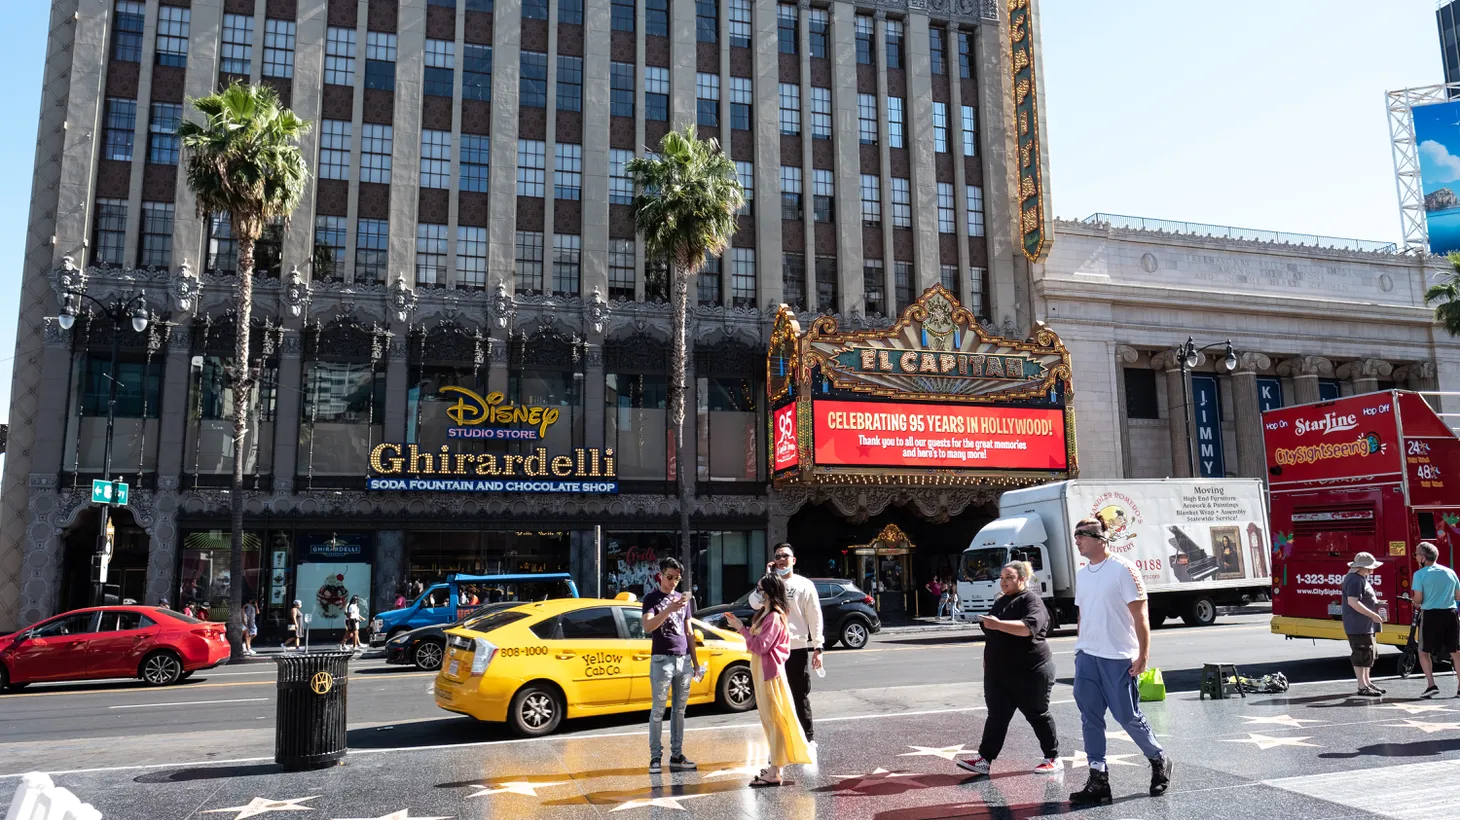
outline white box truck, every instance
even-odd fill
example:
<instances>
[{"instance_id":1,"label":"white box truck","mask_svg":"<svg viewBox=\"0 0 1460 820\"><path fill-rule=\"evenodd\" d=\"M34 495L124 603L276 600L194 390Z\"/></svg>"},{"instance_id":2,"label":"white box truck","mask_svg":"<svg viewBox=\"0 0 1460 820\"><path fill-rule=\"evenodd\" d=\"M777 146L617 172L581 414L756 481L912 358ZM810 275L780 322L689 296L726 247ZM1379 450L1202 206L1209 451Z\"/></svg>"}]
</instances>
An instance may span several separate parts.
<instances>
[{"instance_id":1,"label":"white box truck","mask_svg":"<svg viewBox=\"0 0 1460 820\"><path fill-rule=\"evenodd\" d=\"M961 557L958 587L964 621L988 611L999 594L998 574L1009 560L1028 560L1036 569L1030 585L1042 595L1054 621L1070 625L1076 621L1075 573L1087 563L1073 544L1073 524L1086 517L1098 517L1106 523L1112 552L1132 562L1140 571L1150 599L1151 624L1176 616L1189 625L1208 625L1216 621L1218 605L1240 605L1270 593L1270 538L1263 484L1257 479L1139 479L1131 480L1071 480L1007 492L1000 499L1000 517L981 529Z\"/></svg>"}]
</instances>

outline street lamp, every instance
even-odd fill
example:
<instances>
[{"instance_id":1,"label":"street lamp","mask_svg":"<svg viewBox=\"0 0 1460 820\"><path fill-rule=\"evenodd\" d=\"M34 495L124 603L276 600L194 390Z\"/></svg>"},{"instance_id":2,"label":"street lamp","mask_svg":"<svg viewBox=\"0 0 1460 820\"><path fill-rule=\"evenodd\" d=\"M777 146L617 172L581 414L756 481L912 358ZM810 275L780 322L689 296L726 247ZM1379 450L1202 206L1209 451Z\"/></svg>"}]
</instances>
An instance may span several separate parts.
<instances>
[{"instance_id":1,"label":"street lamp","mask_svg":"<svg viewBox=\"0 0 1460 820\"><path fill-rule=\"evenodd\" d=\"M1198 472L1194 446L1193 409L1191 402L1190 377L1191 372L1200 362L1202 352L1215 347L1224 347L1225 351L1222 364L1226 372L1230 373L1234 371L1238 362L1230 339L1198 348L1195 344L1193 338L1189 336L1185 343L1176 347L1180 366L1184 400L1184 410L1187 421L1186 437L1189 471L1191 477L1198 477Z\"/></svg>"},{"instance_id":2,"label":"street lamp","mask_svg":"<svg viewBox=\"0 0 1460 820\"><path fill-rule=\"evenodd\" d=\"M145 291L103 302L78 289L68 289L62 293L62 306L56 322L63 329L68 330L72 328L85 300L96 306L100 313L112 321L112 332L108 378L107 419L105 433L103 463L103 480L112 483L112 459L117 385L116 372L122 328L129 324L135 333L144 333L152 320L145 296ZM113 526L110 517L110 503L102 506L96 553L93 558L97 568L93 585L93 606L104 605L104 591L99 572L101 565L110 551Z\"/></svg>"}]
</instances>

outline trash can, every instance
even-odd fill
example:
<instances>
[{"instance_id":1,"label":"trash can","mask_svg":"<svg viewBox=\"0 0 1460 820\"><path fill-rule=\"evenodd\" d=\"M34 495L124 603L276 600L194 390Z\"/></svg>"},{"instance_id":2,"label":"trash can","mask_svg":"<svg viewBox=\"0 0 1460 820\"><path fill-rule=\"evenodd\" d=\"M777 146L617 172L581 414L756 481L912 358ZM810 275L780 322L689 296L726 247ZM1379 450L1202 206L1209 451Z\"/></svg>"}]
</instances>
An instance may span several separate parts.
<instances>
[{"instance_id":1,"label":"trash can","mask_svg":"<svg viewBox=\"0 0 1460 820\"><path fill-rule=\"evenodd\" d=\"M275 759L287 772L321 768L341 764L347 749L347 693L349 652L325 652L281 656L275 659L278 667Z\"/></svg>"}]
</instances>

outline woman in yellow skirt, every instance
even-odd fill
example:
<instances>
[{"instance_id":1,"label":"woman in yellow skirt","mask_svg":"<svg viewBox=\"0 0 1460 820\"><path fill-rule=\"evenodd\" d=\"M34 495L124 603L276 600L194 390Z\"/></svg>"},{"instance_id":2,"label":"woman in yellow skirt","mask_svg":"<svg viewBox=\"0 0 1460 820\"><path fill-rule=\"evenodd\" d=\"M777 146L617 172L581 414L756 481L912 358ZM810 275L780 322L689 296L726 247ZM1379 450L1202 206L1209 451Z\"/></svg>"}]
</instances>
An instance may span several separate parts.
<instances>
[{"instance_id":1,"label":"woman in yellow skirt","mask_svg":"<svg viewBox=\"0 0 1460 820\"><path fill-rule=\"evenodd\" d=\"M760 580L749 602L758 611L749 628L731 613L727 618L729 625L745 636L749 650L759 662L752 664L752 675L760 720L769 745L769 765L754 778L751 787L782 786L782 767L792 764L810 764L812 760L808 742L796 715L783 666L789 654L789 634L786 627L787 599L784 583L776 576L768 574Z\"/></svg>"}]
</instances>

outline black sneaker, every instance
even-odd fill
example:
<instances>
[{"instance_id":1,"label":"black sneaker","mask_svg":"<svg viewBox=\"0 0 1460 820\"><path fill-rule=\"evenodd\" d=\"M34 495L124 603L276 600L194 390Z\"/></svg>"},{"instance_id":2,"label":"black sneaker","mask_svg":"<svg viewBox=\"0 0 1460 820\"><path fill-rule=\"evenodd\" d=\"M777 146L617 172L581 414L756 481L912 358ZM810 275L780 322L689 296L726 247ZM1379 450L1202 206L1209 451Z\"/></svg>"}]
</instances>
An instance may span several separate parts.
<instances>
[{"instance_id":1,"label":"black sneaker","mask_svg":"<svg viewBox=\"0 0 1460 820\"><path fill-rule=\"evenodd\" d=\"M1113 799L1109 782L1108 772L1090 769L1087 783L1080 791L1070 794L1069 799L1070 804L1075 806L1094 805L1101 803L1112 803Z\"/></svg>"},{"instance_id":2,"label":"black sneaker","mask_svg":"<svg viewBox=\"0 0 1460 820\"><path fill-rule=\"evenodd\" d=\"M1159 758L1150 759L1152 770L1152 777L1149 792L1151 796L1161 796L1167 791L1174 768L1173 762L1168 758L1164 756Z\"/></svg>"},{"instance_id":3,"label":"black sneaker","mask_svg":"<svg viewBox=\"0 0 1460 820\"><path fill-rule=\"evenodd\" d=\"M1429 685L1422 693L1420 697L1427 699L1432 698L1438 695L1440 690L1437 685Z\"/></svg>"},{"instance_id":4,"label":"black sneaker","mask_svg":"<svg viewBox=\"0 0 1460 820\"><path fill-rule=\"evenodd\" d=\"M1372 687L1367 688L1361 688L1357 690L1356 695L1363 697L1381 697L1383 693L1379 689Z\"/></svg>"},{"instance_id":5,"label":"black sneaker","mask_svg":"<svg viewBox=\"0 0 1460 820\"><path fill-rule=\"evenodd\" d=\"M697 770L697 764L681 754L670 758L669 765L671 771L693 771Z\"/></svg>"},{"instance_id":6,"label":"black sneaker","mask_svg":"<svg viewBox=\"0 0 1460 820\"><path fill-rule=\"evenodd\" d=\"M661 773L662 769L661 764L661 759L658 757L653 757L650 762L648 769L649 773L654 774Z\"/></svg>"}]
</instances>

